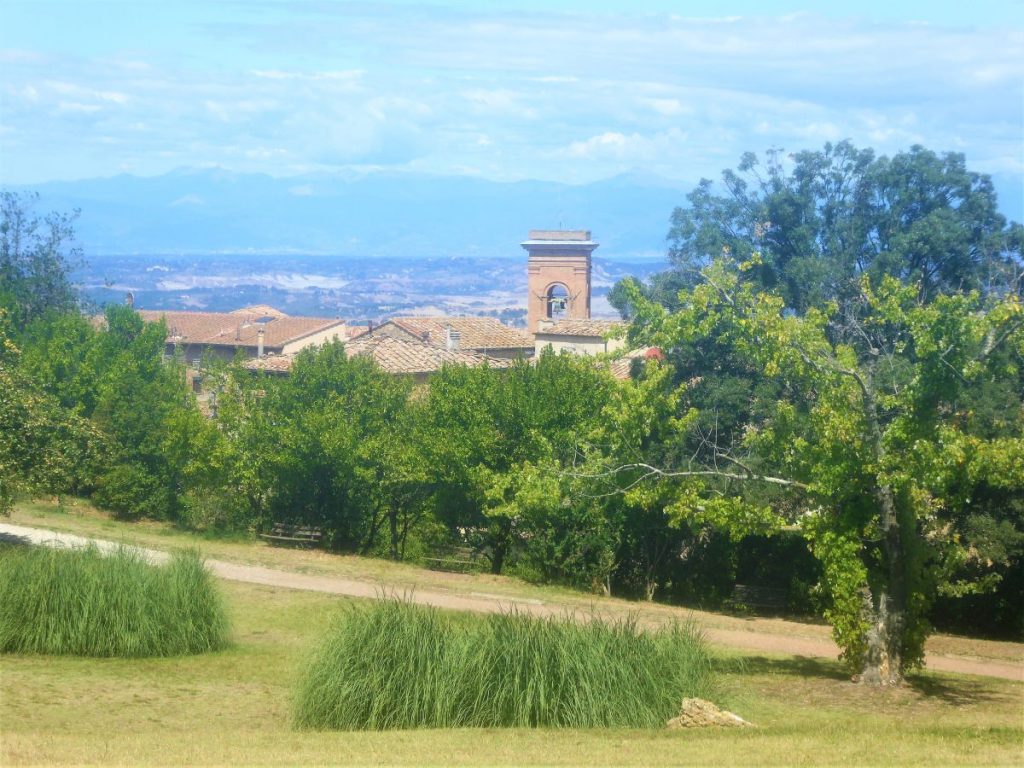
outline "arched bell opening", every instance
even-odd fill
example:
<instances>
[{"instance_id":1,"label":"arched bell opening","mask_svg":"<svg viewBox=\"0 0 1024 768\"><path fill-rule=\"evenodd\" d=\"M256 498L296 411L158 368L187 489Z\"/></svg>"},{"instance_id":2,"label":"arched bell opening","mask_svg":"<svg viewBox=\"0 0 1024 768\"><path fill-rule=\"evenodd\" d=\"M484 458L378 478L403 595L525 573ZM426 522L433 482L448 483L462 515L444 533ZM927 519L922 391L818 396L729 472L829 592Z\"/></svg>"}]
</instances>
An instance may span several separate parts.
<instances>
[{"instance_id":1,"label":"arched bell opening","mask_svg":"<svg viewBox=\"0 0 1024 768\"><path fill-rule=\"evenodd\" d=\"M559 283L555 283L548 288L545 298L545 308L546 318L550 320L557 320L566 317L568 314L570 297L567 287Z\"/></svg>"}]
</instances>

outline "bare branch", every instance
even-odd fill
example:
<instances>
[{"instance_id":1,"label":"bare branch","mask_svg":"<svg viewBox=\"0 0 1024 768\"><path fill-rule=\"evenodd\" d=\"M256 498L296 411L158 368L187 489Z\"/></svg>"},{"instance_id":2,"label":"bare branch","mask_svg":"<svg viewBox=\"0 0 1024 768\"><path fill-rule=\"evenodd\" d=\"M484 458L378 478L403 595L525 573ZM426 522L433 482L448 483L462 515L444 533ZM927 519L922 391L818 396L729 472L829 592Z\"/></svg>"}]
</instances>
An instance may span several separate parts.
<instances>
[{"instance_id":1,"label":"bare branch","mask_svg":"<svg viewBox=\"0 0 1024 768\"><path fill-rule=\"evenodd\" d=\"M1024 325L1024 318L1009 324L1003 333L996 339L994 332L990 332L987 337L984 349L978 359L979 362L984 361L1014 334L1019 329Z\"/></svg>"},{"instance_id":2,"label":"bare branch","mask_svg":"<svg viewBox=\"0 0 1024 768\"><path fill-rule=\"evenodd\" d=\"M808 485L799 481L760 474L753 472L740 473L714 469L692 470L666 470L644 463L631 463L617 466L601 472L593 473L565 473L569 476L580 479L607 480L625 472L642 470L643 474L631 481L629 485L619 489L620 493L651 477L671 478L694 477L715 477L715 478L762 482L787 487L810 489ZM723 456L738 466L742 466L739 462L732 458Z\"/></svg>"}]
</instances>

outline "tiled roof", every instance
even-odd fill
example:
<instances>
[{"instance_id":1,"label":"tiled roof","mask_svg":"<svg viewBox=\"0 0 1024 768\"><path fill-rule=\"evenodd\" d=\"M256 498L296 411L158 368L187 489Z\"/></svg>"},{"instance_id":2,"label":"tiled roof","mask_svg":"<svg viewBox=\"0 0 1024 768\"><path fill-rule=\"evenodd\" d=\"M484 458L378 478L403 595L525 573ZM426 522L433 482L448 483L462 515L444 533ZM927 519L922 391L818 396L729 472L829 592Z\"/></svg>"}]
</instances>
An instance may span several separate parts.
<instances>
[{"instance_id":1,"label":"tiled roof","mask_svg":"<svg viewBox=\"0 0 1024 768\"><path fill-rule=\"evenodd\" d=\"M429 333L429 345L446 347L446 332L449 327L460 334L459 349L480 351L504 349L514 349L533 350L534 342L531 336L521 330L508 327L494 317L394 317L390 322L421 340L425 333Z\"/></svg>"},{"instance_id":2,"label":"tiled roof","mask_svg":"<svg viewBox=\"0 0 1024 768\"><path fill-rule=\"evenodd\" d=\"M254 370L262 370L267 372L284 374L289 372L293 361L293 355L289 354L283 354L281 355L268 355L262 358L253 358L249 359L244 362L244 367Z\"/></svg>"},{"instance_id":3,"label":"tiled roof","mask_svg":"<svg viewBox=\"0 0 1024 768\"><path fill-rule=\"evenodd\" d=\"M632 367L634 359L664 359L664 355L658 347L643 347L632 350L621 357L614 359L608 363L610 372L615 378L623 380L631 378Z\"/></svg>"},{"instance_id":4,"label":"tiled roof","mask_svg":"<svg viewBox=\"0 0 1024 768\"><path fill-rule=\"evenodd\" d=\"M391 373L425 373L437 371L445 364L460 364L470 366L488 365L493 368L507 367L512 361L492 358L466 349L450 351L443 347L412 341L406 341L386 336L375 336L365 335L346 344L346 350L349 356L364 355L372 356L382 370Z\"/></svg>"},{"instance_id":5,"label":"tiled roof","mask_svg":"<svg viewBox=\"0 0 1024 768\"><path fill-rule=\"evenodd\" d=\"M616 320L584 319L568 319L559 321L548 327L543 327L538 331L538 335L581 336L603 337L614 330L624 328L624 322Z\"/></svg>"},{"instance_id":6,"label":"tiled roof","mask_svg":"<svg viewBox=\"0 0 1024 768\"><path fill-rule=\"evenodd\" d=\"M256 347L258 343L257 333L260 327L264 327L264 347L278 347L309 335L343 325L344 321L339 319L307 317L290 317L282 313L272 314L269 307L252 307L230 313L151 310L143 310L139 313L145 321L154 322L164 319L168 329L168 341L209 346ZM261 324L254 321L264 318L273 318Z\"/></svg>"},{"instance_id":7,"label":"tiled roof","mask_svg":"<svg viewBox=\"0 0 1024 768\"><path fill-rule=\"evenodd\" d=\"M450 351L444 348L413 341L407 341L387 336L364 336L344 344L348 357L370 356L384 372L395 374L416 374L436 372L445 364L460 364L470 366L488 365L493 368L504 368L511 364L510 360L490 358L481 354L465 350ZM293 355L271 355L263 358L250 360L245 363L247 368L277 373L289 372L293 359Z\"/></svg>"},{"instance_id":8,"label":"tiled roof","mask_svg":"<svg viewBox=\"0 0 1024 768\"><path fill-rule=\"evenodd\" d=\"M234 310L229 314L257 317L263 317L284 318L289 316L287 314L269 305L262 304L258 305L252 305Z\"/></svg>"}]
</instances>

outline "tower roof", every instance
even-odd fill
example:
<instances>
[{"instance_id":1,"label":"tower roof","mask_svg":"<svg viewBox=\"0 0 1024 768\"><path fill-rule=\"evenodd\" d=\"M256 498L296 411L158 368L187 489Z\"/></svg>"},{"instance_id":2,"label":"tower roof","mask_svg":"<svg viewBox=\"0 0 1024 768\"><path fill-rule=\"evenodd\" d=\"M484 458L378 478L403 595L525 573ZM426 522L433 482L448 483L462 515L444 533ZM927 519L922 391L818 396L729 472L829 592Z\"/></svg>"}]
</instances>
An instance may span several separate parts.
<instances>
[{"instance_id":1,"label":"tower roof","mask_svg":"<svg viewBox=\"0 0 1024 768\"><path fill-rule=\"evenodd\" d=\"M589 253L598 247L598 243L591 239L591 232L587 230L529 230L529 238L520 245L529 252L538 251L562 253Z\"/></svg>"}]
</instances>

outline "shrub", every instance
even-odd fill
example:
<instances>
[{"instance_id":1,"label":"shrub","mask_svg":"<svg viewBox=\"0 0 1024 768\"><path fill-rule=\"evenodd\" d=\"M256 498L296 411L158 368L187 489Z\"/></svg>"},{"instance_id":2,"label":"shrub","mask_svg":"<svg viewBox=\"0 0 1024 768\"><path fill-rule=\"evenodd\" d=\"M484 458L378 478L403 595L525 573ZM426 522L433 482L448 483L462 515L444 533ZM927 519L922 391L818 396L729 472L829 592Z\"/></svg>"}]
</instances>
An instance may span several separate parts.
<instances>
[{"instance_id":1,"label":"shrub","mask_svg":"<svg viewBox=\"0 0 1024 768\"><path fill-rule=\"evenodd\" d=\"M118 519L131 520L142 518L165 519L171 516L174 503L173 495L162 480L153 475L145 468L137 464L118 464L98 479L97 487L93 495L93 501L102 508L111 511Z\"/></svg>"},{"instance_id":2,"label":"shrub","mask_svg":"<svg viewBox=\"0 0 1024 768\"><path fill-rule=\"evenodd\" d=\"M350 608L311 658L303 674L296 701L295 720L297 727L346 730L436 727L660 727L677 712L683 697L707 695L711 685L710 664L701 638L691 627L678 624L652 631L641 631L632 619L609 624L596 619L577 621L570 617L540 619L516 614L453 618L438 611L399 600L386 600L369 607Z\"/></svg>"},{"instance_id":3,"label":"shrub","mask_svg":"<svg viewBox=\"0 0 1024 768\"><path fill-rule=\"evenodd\" d=\"M224 604L213 579L195 552L176 553L165 566L153 566L129 549L120 548L105 557L96 547L68 550L28 547L5 548L0 566L0 652L37 653L111 657L168 656L206 652L225 646L228 626Z\"/></svg>"}]
</instances>

